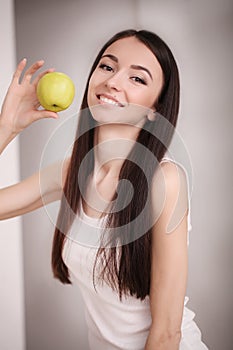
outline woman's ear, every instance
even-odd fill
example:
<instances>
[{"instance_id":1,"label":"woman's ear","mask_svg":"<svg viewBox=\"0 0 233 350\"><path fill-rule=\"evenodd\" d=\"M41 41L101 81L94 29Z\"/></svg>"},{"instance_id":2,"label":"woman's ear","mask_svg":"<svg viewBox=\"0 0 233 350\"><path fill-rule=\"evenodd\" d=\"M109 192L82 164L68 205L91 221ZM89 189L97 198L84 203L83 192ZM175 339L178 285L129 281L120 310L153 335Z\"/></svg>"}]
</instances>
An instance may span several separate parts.
<instances>
[{"instance_id":1,"label":"woman's ear","mask_svg":"<svg viewBox=\"0 0 233 350\"><path fill-rule=\"evenodd\" d=\"M156 111L151 109L150 109L147 115L147 119L150 121L155 121L156 117Z\"/></svg>"}]
</instances>

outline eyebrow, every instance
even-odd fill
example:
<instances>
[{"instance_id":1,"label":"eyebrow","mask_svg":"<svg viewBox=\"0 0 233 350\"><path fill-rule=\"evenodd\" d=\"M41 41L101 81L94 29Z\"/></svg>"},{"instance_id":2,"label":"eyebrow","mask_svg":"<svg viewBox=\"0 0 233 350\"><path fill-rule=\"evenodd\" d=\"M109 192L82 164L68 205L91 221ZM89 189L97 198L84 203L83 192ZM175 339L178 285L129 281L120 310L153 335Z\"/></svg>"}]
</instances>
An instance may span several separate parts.
<instances>
[{"instance_id":1,"label":"eyebrow","mask_svg":"<svg viewBox=\"0 0 233 350\"><path fill-rule=\"evenodd\" d=\"M146 73L147 71L147 73L150 77L153 82L153 80L152 75L148 69L140 65L131 65L131 68L138 70L144 70Z\"/></svg>"},{"instance_id":2,"label":"eyebrow","mask_svg":"<svg viewBox=\"0 0 233 350\"><path fill-rule=\"evenodd\" d=\"M150 71L147 68L140 65L131 65L130 67L137 70L142 70L146 72L150 77L153 82L153 80L152 75ZM114 62L118 63L118 58L115 56L111 54L105 54L107 55L103 55L101 58L107 57L114 61Z\"/></svg>"}]
</instances>

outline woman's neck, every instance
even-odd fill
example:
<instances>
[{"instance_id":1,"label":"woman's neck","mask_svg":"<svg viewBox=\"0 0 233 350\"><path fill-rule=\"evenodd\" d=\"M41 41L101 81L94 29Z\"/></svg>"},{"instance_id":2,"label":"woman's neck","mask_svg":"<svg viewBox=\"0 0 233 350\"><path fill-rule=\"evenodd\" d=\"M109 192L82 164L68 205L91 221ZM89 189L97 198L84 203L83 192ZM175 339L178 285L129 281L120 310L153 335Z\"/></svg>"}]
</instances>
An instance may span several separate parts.
<instances>
[{"instance_id":1,"label":"woman's neck","mask_svg":"<svg viewBox=\"0 0 233 350\"><path fill-rule=\"evenodd\" d=\"M95 129L94 142L94 156L95 160L94 171L94 176L100 179L104 178L106 176L113 178L118 178L120 170L122 166L124 161L127 157L133 147L135 143L140 130L139 128L132 125L112 124L104 124L99 126Z\"/></svg>"}]
</instances>

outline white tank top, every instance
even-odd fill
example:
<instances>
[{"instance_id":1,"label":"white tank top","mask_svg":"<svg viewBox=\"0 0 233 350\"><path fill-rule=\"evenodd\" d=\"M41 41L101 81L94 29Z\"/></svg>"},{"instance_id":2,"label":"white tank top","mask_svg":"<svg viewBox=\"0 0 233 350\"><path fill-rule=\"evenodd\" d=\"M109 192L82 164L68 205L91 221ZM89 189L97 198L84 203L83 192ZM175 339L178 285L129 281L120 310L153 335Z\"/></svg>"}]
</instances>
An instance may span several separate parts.
<instances>
[{"instance_id":1,"label":"white tank top","mask_svg":"<svg viewBox=\"0 0 233 350\"><path fill-rule=\"evenodd\" d=\"M121 302L116 291L114 291L105 282L97 283L96 290L93 284L93 268L96 255L98 248L98 244L103 228L105 218L100 219L87 216L84 211L81 204L80 216L77 216L70 230L63 249L63 259L69 270L72 283L78 285L81 291L85 306L85 313L88 329L89 346L91 350L143 350L145 345L151 323L151 317L149 299L149 295L142 301L132 296L123 296ZM200 340L200 332L193 320L195 314L185 306L189 298L185 296L182 329L183 339L181 343L180 349L191 349L183 344L188 341L187 337L190 337L190 330L192 328L199 345L196 349L207 349ZM191 231L190 214L189 210L188 221L188 231ZM190 344L194 344L192 338Z\"/></svg>"}]
</instances>

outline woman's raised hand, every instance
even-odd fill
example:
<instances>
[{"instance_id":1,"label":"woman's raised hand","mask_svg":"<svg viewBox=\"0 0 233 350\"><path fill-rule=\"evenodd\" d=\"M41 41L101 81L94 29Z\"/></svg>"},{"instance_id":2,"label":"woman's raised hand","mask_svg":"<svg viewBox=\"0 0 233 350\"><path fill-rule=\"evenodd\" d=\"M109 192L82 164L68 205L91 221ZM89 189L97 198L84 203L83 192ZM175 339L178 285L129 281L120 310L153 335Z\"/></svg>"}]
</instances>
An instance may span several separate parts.
<instances>
[{"instance_id":1,"label":"woman's raised hand","mask_svg":"<svg viewBox=\"0 0 233 350\"><path fill-rule=\"evenodd\" d=\"M13 77L2 106L2 109L0 117L0 125L5 128L13 134L17 134L35 121L44 118L57 118L58 116L55 112L44 110L37 110L40 105L36 93L36 89L39 79L46 73L53 71L53 69L49 69L43 72L33 79L33 76L43 65L45 61L41 60L36 62L26 70L25 74L22 76L22 72L26 65L27 60L23 59L18 65Z\"/></svg>"}]
</instances>

